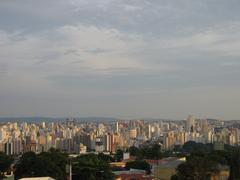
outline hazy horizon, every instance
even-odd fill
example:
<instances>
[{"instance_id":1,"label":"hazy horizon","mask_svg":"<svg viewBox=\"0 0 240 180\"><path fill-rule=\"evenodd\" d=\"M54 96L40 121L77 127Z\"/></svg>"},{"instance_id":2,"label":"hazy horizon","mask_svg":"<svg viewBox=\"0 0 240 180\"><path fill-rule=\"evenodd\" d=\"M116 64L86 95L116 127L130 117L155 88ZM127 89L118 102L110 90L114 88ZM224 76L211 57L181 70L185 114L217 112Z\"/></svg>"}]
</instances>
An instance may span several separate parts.
<instances>
[{"instance_id":1,"label":"hazy horizon","mask_svg":"<svg viewBox=\"0 0 240 180\"><path fill-rule=\"evenodd\" d=\"M92 119L90 118L97 119L108 119L125 120L175 120L173 121L178 120L186 120L188 116L184 118L177 118L179 119L168 117L133 117L135 118L127 117L123 118L119 117L103 116L5 116L7 117L0 116L0 120L3 119L11 119L13 120L18 118L22 119L26 118L27 119L35 119L33 118L40 119L40 118L47 119L67 119L71 118L76 119ZM227 121L236 120L240 120L240 119L220 119L216 117L201 117L193 116L197 119L209 119L220 120Z\"/></svg>"},{"instance_id":2,"label":"hazy horizon","mask_svg":"<svg viewBox=\"0 0 240 180\"><path fill-rule=\"evenodd\" d=\"M128 118L132 119L142 117L168 117L174 119L186 119L190 113L199 118L240 119L240 12L240 0L205 0L199 1L187 0L177 1L121 0L44 0L40 1L22 0L0 1L0 117L25 116L29 117L36 116L85 117L92 116Z\"/></svg>"}]
</instances>

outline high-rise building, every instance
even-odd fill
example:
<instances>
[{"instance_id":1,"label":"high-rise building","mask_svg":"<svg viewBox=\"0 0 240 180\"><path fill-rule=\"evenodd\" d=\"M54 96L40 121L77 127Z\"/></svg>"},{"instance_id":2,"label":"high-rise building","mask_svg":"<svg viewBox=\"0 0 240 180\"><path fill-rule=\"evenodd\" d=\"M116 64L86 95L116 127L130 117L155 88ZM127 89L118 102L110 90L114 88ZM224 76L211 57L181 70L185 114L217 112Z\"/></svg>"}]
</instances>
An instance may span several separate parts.
<instances>
[{"instance_id":1,"label":"high-rise building","mask_svg":"<svg viewBox=\"0 0 240 180\"><path fill-rule=\"evenodd\" d=\"M176 140L175 142L174 132L169 132L166 134L165 141L165 148L168 149L172 149L174 147Z\"/></svg>"},{"instance_id":2,"label":"high-rise building","mask_svg":"<svg viewBox=\"0 0 240 180\"><path fill-rule=\"evenodd\" d=\"M7 133L5 129L1 128L0 131L0 141L2 141L6 139Z\"/></svg>"},{"instance_id":3,"label":"high-rise building","mask_svg":"<svg viewBox=\"0 0 240 180\"><path fill-rule=\"evenodd\" d=\"M189 132L194 132L195 130L195 117L191 115L189 115L186 122L186 131Z\"/></svg>"},{"instance_id":4,"label":"high-rise building","mask_svg":"<svg viewBox=\"0 0 240 180\"><path fill-rule=\"evenodd\" d=\"M119 131L119 124L117 120L116 125L116 133L120 132Z\"/></svg>"},{"instance_id":5,"label":"high-rise building","mask_svg":"<svg viewBox=\"0 0 240 180\"><path fill-rule=\"evenodd\" d=\"M104 150L103 138L101 137L97 137L95 143L95 151L98 152L103 152Z\"/></svg>"},{"instance_id":6,"label":"high-rise building","mask_svg":"<svg viewBox=\"0 0 240 180\"><path fill-rule=\"evenodd\" d=\"M5 148L4 152L8 155L13 155L13 143L10 141L9 141L5 143Z\"/></svg>"},{"instance_id":7,"label":"high-rise building","mask_svg":"<svg viewBox=\"0 0 240 180\"><path fill-rule=\"evenodd\" d=\"M113 152L114 139L114 135L113 135L109 133L107 133L106 135L105 133L104 139L104 143L105 149L104 147L105 151L109 152Z\"/></svg>"},{"instance_id":8,"label":"high-rise building","mask_svg":"<svg viewBox=\"0 0 240 180\"><path fill-rule=\"evenodd\" d=\"M135 129L131 129L129 132L129 136L132 140L133 139L137 137L137 130Z\"/></svg>"},{"instance_id":9,"label":"high-rise building","mask_svg":"<svg viewBox=\"0 0 240 180\"><path fill-rule=\"evenodd\" d=\"M150 123L148 126L148 138L151 139L152 135L152 128Z\"/></svg>"},{"instance_id":10,"label":"high-rise building","mask_svg":"<svg viewBox=\"0 0 240 180\"><path fill-rule=\"evenodd\" d=\"M21 153L22 151L22 143L20 139L14 139L13 142L13 154L16 154L17 155Z\"/></svg>"}]
</instances>

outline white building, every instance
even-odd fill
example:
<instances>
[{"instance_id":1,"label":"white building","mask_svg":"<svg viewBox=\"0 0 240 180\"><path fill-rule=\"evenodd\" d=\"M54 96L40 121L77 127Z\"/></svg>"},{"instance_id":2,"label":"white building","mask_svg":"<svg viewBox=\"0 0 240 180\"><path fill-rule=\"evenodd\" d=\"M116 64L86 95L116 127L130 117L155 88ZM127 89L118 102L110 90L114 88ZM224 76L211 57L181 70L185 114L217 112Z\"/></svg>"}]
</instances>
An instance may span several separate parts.
<instances>
[{"instance_id":1,"label":"white building","mask_svg":"<svg viewBox=\"0 0 240 180\"><path fill-rule=\"evenodd\" d=\"M18 180L56 180L54 178L48 177L32 177L30 178L22 178Z\"/></svg>"}]
</instances>

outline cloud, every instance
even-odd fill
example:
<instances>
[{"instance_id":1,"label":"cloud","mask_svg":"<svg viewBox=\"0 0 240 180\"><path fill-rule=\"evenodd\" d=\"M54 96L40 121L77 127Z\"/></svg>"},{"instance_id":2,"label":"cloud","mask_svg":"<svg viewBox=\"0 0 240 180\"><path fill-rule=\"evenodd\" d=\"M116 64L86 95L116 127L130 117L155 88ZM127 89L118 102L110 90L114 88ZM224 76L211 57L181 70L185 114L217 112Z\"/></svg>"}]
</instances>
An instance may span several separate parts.
<instances>
[{"instance_id":1,"label":"cloud","mask_svg":"<svg viewBox=\"0 0 240 180\"><path fill-rule=\"evenodd\" d=\"M9 66L20 70L25 68L30 70L34 69L34 71L38 70L46 73L46 75L54 74L75 73L100 74L119 72L118 69L122 69L129 70L129 72L135 72L132 70L151 70L155 69L164 70L165 66L168 71L168 65L163 65L157 68L153 66L149 66L147 61L142 61L138 60L139 56L133 55L135 51L139 52L147 46L139 35L129 34L125 34L113 29L107 29L90 26L90 27L81 25L71 26L67 25L48 32L24 35L22 39L17 41L14 38L15 34L14 34L4 32L4 37L1 42L5 42L1 55L7 59ZM80 63L76 65L76 62L82 62Z\"/></svg>"},{"instance_id":2,"label":"cloud","mask_svg":"<svg viewBox=\"0 0 240 180\"><path fill-rule=\"evenodd\" d=\"M64 53L64 55L69 55L70 54L71 55L80 56L80 55L77 49L68 49L70 50L66 50Z\"/></svg>"},{"instance_id":3,"label":"cloud","mask_svg":"<svg viewBox=\"0 0 240 180\"><path fill-rule=\"evenodd\" d=\"M7 60L9 74L20 74L24 71L39 78L46 78L52 81L58 77L63 77L71 74L71 78L75 76L79 80L83 77L97 78L109 76L113 77L122 75L126 76L153 77L166 76L167 81L172 82L167 77L171 76L174 83L178 79L175 74L182 74L181 81L189 82L188 74L191 68L193 72L202 72L201 68L208 64L209 70L206 71L207 77L212 69L221 76L222 69L217 68L228 61L223 57L230 56L237 56L239 52L237 50L239 46L240 31L240 25L237 23L229 23L202 31L182 37L160 39L158 38L152 39L139 34L124 33L112 28L101 28L94 26L87 26L79 24L74 26L70 25L66 25L52 30L25 35L17 33L8 33L4 31L0 32L1 41L4 45L0 55ZM195 79L201 80L202 76L194 75ZM199 66L192 65L196 60ZM229 48L225 47L224 43L228 43ZM236 58L230 60L235 64ZM216 57L219 57L219 62L215 61ZM201 59L204 55L206 60ZM215 69L216 63L219 64Z\"/></svg>"},{"instance_id":4,"label":"cloud","mask_svg":"<svg viewBox=\"0 0 240 180\"><path fill-rule=\"evenodd\" d=\"M195 1L187 0L181 1L117 0L72 0L68 1L60 0L33 2L29 0L17 1L0 1L0 61L0 96L7 100L30 98L27 102L31 104L36 95L50 103L47 99L65 101L69 98L76 106L82 102L94 105L96 99L98 105L104 103L106 98L109 104L107 107L116 112L121 108L138 105L140 114L143 110L150 111L148 107L154 108L167 101L169 109L173 103L184 103L184 99L190 103L197 103L200 99L198 95L210 97L215 90L224 88L224 92L215 97L219 98L227 92L237 95L240 74L239 67L240 28L239 1L231 0ZM227 95L218 103L214 100L212 106L225 101L231 106L231 102L226 99L231 97ZM114 104L120 100L121 105L114 108ZM176 102L173 97L168 101L168 97L172 97L176 93ZM176 105L174 111L180 111ZM180 108L184 113L188 109ZM96 105L93 111L98 112ZM131 114L130 110L126 110L127 114ZM194 88L195 94L190 92ZM162 104L161 108L167 111ZM205 110L202 103L201 109ZM151 113L156 114L157 110ZM186 96L190 93L191 97ZM171 116L170 109L168 113ZM237 104L237 100L233 102Z\"/></svg>"},{"instance_id":5,"label":"cloud","mask_svg":"<svg viewBox=\"0 0 240 180\"><path fill-rule=\"evenodd\" d=\"M7 63L1 63L0 61L0 77L6 74L7 74L7 73L8 69L7 71L8 67Z\"/></svg>"}]
</instances>

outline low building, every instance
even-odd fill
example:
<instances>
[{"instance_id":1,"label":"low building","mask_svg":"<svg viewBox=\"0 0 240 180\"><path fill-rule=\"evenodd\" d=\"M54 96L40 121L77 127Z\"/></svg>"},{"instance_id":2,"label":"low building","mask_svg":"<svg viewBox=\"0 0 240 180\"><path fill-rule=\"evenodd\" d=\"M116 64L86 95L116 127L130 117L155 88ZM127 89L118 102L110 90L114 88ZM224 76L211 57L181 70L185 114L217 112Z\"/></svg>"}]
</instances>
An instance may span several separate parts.
<instances>
[{"instance_id":1,"label":"low building","mask_svg":"<svg viewBox=\"0 0 240 180\"><path fill-rule=\"evenodd\" d=\"M54 178L48 177L31 177L29 178L22 178L18 180L56 180Z\"/></svg>"},{"instance_id":2,"label":"low building","mask_svg":"<svg viewBox=\"0 0 240 180\"><path fill-rule=\"evenodd\" d=\"M219 171L216 173L211 175L211 180L228 180L230 175L230 170L229 166L227 166L219 165Z\"/></svg>"},{"instance_id":3,"label":"low building","mask_svg":"<svg viewBox=\"0 0 240 180\"><path fill-rule=\"evenodd\" d=\"M219 151L223 151L224 149L224 143L222 142L214 142L214 150Z\"/></svg>"},{"instance_id":4,"label":"low building","mask_svg":"<svg viewBox=\"0 0 240 180\"><path fill-rule=\"evenodd\" d=\"M186 161L186 158L181 158L169 157L171 158L166 158L161 160L156 163L158 164L152 164L153 168L153 171L154 179L161 180L168 180L172 178L170 177L176 173L176 168L182 163Z\"/></svg>"},{"instance_id":5,"label":"low building","mask_svg":"<svg viewBox=\"0 0 240 180\"><path fill-rule=\"evenodd\" d=\"M112 173L114 173L117 180L134 180L132 179L137 180L152 180L154 179L152 175L146 175L145 170L131 169L128 171L116 171Z\"/></svg>"}]
</instances>

